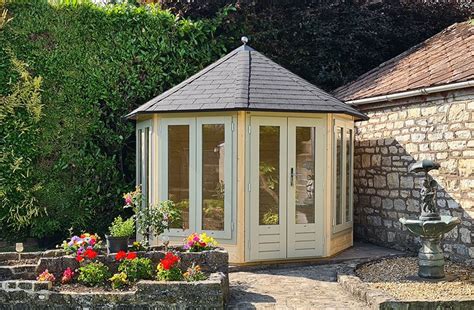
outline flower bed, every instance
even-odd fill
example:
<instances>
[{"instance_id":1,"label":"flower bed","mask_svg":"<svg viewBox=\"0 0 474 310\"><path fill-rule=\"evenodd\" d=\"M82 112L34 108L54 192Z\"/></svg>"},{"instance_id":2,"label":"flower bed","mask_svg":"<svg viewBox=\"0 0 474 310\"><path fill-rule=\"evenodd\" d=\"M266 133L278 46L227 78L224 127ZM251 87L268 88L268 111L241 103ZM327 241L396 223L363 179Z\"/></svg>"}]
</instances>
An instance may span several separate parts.
<instances>
[{"instance_id":1,"label":"flower bed","mask_svg":"<svg viewBox=\"0 0 474 310\"><path fill-rule=\"evenodd\" d=\"M25 280L19 281L1 281L0 298L0 307L6 306L17 309L44 309L48 308L59 309L84 309L88 308L95 309L99 308L144 309L173 309L178 308L209 309L223 309L225 304L226 280L223 273L212 273L207 280L194 282L172 282L141 280L130 291L84 291L80 292L56 291L49 289L47 282L29 281Z\"/></svg>"},{"instance_id":2,"label":"flower bed","mask_svg":"<svg viewBox=\"0 0 474 310\"><path fill-rule=\"evenodd\" d=\"M169 239L163 240L163 250L152 250L148 247L150 235L158 237L182 216L173 201L167 200L144 208L139 185L133 192L124 194L125 208L132 208L135 214L131 218L124 220L119 216L115 218L109 229L110 235L106 235L107 245L105 251L100 237L96 234L83 232L66 240L59 246L62 250L36 254L23 253L23 259L30 259L29 264L12 266L9 262L16 261L14 256L0 255L0 261L4 263L0 268L0 305L17 305L21 308L37 309L44 306L76 308L81 307L98 306L136 308L188 308L222 308L228 299L229 290L228 271L228 253L217 247L217 242L211 237L204 234L193 233L186 239L182 247L168 248ZM131 247L127 246L129 237L134 234L136 220L138 224L138 232L144 237L144 244L137 242ZM37 260L37 264L30 264L31 260Z\"/></svg>"},{"instance_id":3,"label":"flower bed","mask_svg":"<svg viewBox=\"0 0 474 310\"><path fill-rule=\"evenodd\" d=\"M39 281L30 279L4 277L0 283L0 305L20 305L28 309L38 309L46 306L66 308L89 307L98 307L108 305L116 307L125 306L129 309L138 309L158 307L170 308L177 307L223 308L229 293L228 270L228 253L222 249L216 248L200 252L186 252L181 248L169 248L178 259L181 277L179 281L157 281L155 272L159 263L170 264L166 260L167 253L172 252L162 250L133 252L125 253L125 257L121 258L123 254L99 255L95 256L92 262L102 264L108 268L110 277L115 273L120 274L119 266L129 257L131 261L136 261L135 256L142 259L149 259L153 271L152 280L143 280L133 281L128 285L114 289L107 280L105 285L89 287L77 282L77 277L81 266L87 266L92 263L79 262L74 255L66 255L62 250L22 254L32 260L36 258L37 262L31 274L41 275L41 280L48 280L49 274L55 276L55 285L48 281ZM199 277L185 281L186 277L195 275L194 269L198 266L205 278ZM15 256L3 253L0 257L0 263L13 260ZM71 284L69 280L62 281L65 276L75 278L75 283ZM12 268L16 266L5 266Z\"/></svg>"}]
</instances>

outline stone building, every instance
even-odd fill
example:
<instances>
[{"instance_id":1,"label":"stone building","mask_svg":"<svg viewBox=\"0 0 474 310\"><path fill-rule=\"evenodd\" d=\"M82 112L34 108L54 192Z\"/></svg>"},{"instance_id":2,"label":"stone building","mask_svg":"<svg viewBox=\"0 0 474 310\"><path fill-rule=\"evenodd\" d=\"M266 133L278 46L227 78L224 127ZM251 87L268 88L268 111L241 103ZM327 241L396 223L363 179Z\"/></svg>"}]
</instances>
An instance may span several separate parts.
<instances>
[{"instance_id":1,"label":"stone building","mask_svg":"<svg viewBox=\"0 0 474 310\"><path fill-rule=\"evenodd\" d=\"M397 220L401 217L416 217L419 213L419 194L421 177L408 173L408 166L419 159L433 159L441 164L441 170L429 173L438 183L437 202L441 213L459 217L463 222L445 237L444 247L447 256L453 260L460 260L474 265L474 141L474 26L471 21L453 25L429 39L361 76L354 81L335 90L335 96L369 114L370 120L356 123L354 187L354 221L356 238L399 249L417 250L418 242Z\"/></svg>"}]
</instances>

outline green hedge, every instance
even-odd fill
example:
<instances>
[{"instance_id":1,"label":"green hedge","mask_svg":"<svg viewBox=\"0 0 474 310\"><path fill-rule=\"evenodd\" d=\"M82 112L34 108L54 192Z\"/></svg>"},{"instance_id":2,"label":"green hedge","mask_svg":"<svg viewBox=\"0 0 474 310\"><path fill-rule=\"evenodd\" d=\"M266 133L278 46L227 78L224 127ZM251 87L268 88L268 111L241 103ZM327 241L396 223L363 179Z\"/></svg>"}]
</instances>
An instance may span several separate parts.
<instances>
[{"instance_id":1,"label":"green hedge","mask_svg":"<svg viewBox=\"0 0 474 310\"><path fill-rule=\"evenodd\" d=\"M76 4L51 5L44 1L14 1L7 3L13 20L0 29L0 97L10 95L22 82L12 60L16 58L27 63L30 75L42 78L41 92L42 115L36 120L29 120L24 129L29 135L11 134L19 124L1 128L10 135L2 140L2 152L16 155L0 162L0 191L2 202L0 213L0 228L6 237L64 235L71 226L75 232L86 229L103 233L116 215L122 212L120 193L131 189L134 182L134 124L121 119L123 115L217 59L228 50L240 44L240 35L250 35L252 46L284 66L327 90L332 90L438 32L450 24L466 19L472 9L452 4L390 4L359 6L349 2L336 5L307 0L297 5L289 1L274 6L245 0L230 16L216 14L223 4L236 2L229 0L215 0L187 2L170 2L166 4L172 11L189 16L199 22L179 18L168 11L145 7L131 7L120 5L101 7L89 4L77 4L84 1L56 1ZM12 125L17 118L25 120L21 109L9 116ZM16 217L11 212L22 208L21 200L32 204ZM22 174L12 163L14 158L23 158Z\"/></svg>"},{"instance_id":2,"label":"green hedge","mask_svg":"<svg viewBox=\"0 0 474 310\"><path fill-rule=\"evenodd\" d=\"M6 211L13 207L17 193L10 191L8 199L2 199L1 223L2 237L28 235L40 237L66 233L69 228L78 231L85 229L104 232L113 218L122 211L121 193L130 190L134 182L134 123L122 119L126 113L207 65L224 53L224 47L214 36L222 19L192 21L178 18L167 11L151 8L118 5L101 7L90 4L52 5L44 1L36 2L12 1L7 6L12 19L0 32L0 96L12 93L12 83L19 77L11 63L11 53L27 64L30 74L43 78L42 91L43 116L37 125L33 146L34 154L29 179L38 180L42 185L34 194L35 206L46 211L31 220L31 224L26 226L11 218ZM12 171L13 167L5 167L5 176ZM15 145L11 144L6 146L14 150Z\"/></svg>"}]
</instances>

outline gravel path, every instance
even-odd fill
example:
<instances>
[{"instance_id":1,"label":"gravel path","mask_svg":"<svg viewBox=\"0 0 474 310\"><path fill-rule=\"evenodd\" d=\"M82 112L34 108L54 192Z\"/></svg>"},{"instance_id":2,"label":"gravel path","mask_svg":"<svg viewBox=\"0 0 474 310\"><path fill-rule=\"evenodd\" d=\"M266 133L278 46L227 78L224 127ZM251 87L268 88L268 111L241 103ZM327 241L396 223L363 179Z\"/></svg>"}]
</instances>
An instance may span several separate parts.
<instances>
[{"instance_id":1,"label":"gravel path","mask_svg":"<svg viewBox=\"0 0 474 310\"><path fill-rule=\"evenodd\" d=\"M417 258L413 257L407 257L403 258L395 258L383 260L379 262L366 264L356 270L356 275L360 277L362 281L367 282L371 288L385 291L391 295L403 299L442 300L453 300L472 299L474 295L474 269L465 266L447 262L445 266L445 274L450 281L440 280L436 281L422 280L416 277L418 268L417 265Z\"/></svg>"},{"instance_id":2,"label":"gravel path","mask_svg":"<svg viewBox=\"0 0 474 310\"><path fill-rule=\"evenodd\" d=\"M357 309L361 310L368 309L364 303L356 299L351 295L343 290L336 281L337 270L345 266L342 264L334 264L330 265L321 265L281 268L256 271L240 272L236 272L230 273L230 281L231 299L228 309L333 309Z\"/></svg>"}]
</instances>

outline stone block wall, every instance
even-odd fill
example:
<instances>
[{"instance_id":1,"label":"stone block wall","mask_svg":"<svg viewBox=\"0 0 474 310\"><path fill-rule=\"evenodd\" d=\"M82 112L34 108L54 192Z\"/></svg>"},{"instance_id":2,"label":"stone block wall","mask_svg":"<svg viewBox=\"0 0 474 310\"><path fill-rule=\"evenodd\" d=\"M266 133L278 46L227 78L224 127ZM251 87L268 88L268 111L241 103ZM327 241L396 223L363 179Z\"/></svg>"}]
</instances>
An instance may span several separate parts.
<instances>
[{"instance_id":1,"label":"stone block wall","mask_svg":"<svg viewBox=\"0 0 474 310\"><path fill-rule=\"evenodd\" d=\"M418 217L420 212L419 201L423 173L416 174L408 173L408 167L417 160L432 159L442 164L440 170L430 172L431 177L438 182L437 203L442 214L447 214L461 218L462 223L451 232L445 236L444 249L449 258L456 261L461 261L474 265L474 99L474 88L467 89L384 103L361 108L369 116L371 120L356 123L354 170L354 213L355 237L364 240L386 246L404 250L418 250L418 240L409 233L397 220L401 217Z\"/></svg>"}]
</instances>

